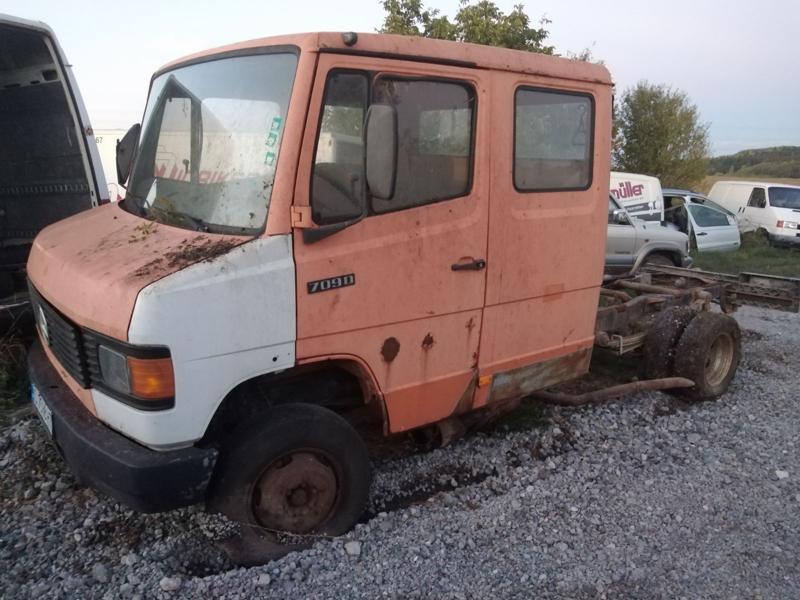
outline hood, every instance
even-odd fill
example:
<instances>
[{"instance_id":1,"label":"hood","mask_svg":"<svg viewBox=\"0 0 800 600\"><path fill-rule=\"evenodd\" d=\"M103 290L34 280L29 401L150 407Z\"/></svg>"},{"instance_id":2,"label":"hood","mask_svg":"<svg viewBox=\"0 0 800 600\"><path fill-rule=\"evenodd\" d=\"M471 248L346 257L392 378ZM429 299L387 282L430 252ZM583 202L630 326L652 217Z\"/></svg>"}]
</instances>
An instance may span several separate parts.
<instances>
[{"instance_id":1,"label":"hood","mask_svg":"<svg viewBox=\"0 0 800 600\"><path fill-rule=\"evenodd\" d=\"M659 241L663 242L670 241L684 245L688 242L688 236L681 231L664 226L657 222L646 222L634 219L635 226L642 236L647 238L650 241Z\"/></svg>"},{"instance_id":2,"label":"hood","mask_svg":"<svg viewBox=\"0 0 800 600\"><path fill-rule=\"evenodd\" d=\"M126 340L130 320L139 291L153 282L197 262L212 260L252 238L196 232L146 220L129 213L115 203L73 216L46 228L35 238L28 262L28 276L37 291L63 314L82 326L120 340Z\"/></svg>"}]
</instances>

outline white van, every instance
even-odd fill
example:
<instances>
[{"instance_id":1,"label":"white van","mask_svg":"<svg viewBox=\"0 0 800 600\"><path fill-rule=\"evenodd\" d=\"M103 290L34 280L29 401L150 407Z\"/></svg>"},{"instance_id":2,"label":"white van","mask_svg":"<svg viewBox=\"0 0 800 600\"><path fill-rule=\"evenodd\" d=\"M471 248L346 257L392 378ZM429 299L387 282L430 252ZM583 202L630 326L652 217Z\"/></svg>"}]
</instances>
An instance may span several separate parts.
<instances>
[{"instance_id":1,"label":"white van","mask_svg":"<svg viewBox=\"0 0 800 600\"><path fill-rule=\"evenodd\" d=\"M777 183L736 181L719 181L714 184L709 194L709 198L733 213L736 217L741 233L754 231L761 234L772 243L800 244L800 186L795 186Z\"/></svg>"},{"instance_id":2,"label":"white van","mask_svg":"<svg viewBox=\"0 0 800 600\"><path fill-rule=\"evenodd\" d=\"M663 199L661 185L659 179L648 175L617 172L612 171L610 179L610 193L626 210L629 215L647 221L663 221L664 217Z\"/></svg>"}]
</instances>

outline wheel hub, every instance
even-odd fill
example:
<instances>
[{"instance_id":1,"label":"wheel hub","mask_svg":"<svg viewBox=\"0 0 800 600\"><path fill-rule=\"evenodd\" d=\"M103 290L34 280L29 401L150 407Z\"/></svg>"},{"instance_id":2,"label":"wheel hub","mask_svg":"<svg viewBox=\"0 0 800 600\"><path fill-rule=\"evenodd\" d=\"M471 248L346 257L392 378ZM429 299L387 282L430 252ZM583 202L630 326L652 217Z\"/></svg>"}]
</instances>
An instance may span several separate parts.
<instances>
[{"instance_id":1,"label":"wheel hub","mask_svg":"<svg viewBox=\"0 0 800 600\"><path fill-rule=\"evenodd\" d=\"M734 342L730 335L726 334L722 334L716 338L712 344L707 357L705 368L705 374L707 382L713 386L718 386L724 381L730 370L733 362L734 352Z\"/></svg>"},{"instance_id":2,"label":"wheel hub","mask_svg":"<svg viewBox=\"0 0 800 600\"><path fill-rule=\"evenodd\" d=\"M323 457L311 451L301 451L284 456L270 464L256 483L253 494L253 511L257 520L262 526L279 531L298 533L306 533L314 530L327 521L334 509L338 498L338 486L335 472Z\"/></svg>"}]
</instances>

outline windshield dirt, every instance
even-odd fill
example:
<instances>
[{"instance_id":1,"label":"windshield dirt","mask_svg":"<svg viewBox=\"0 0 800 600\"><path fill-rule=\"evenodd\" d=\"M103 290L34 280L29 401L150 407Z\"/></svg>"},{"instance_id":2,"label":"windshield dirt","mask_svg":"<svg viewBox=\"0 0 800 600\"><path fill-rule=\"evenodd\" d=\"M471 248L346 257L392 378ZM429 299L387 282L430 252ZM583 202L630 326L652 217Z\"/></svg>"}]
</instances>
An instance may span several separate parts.
<instances>
[{"instance_id":1,"label":"windshield dirt","mask_svg":"<svg viewBox=\"0 0 800 600\"><path fill-rule=\"evenodd\" d=\"M772 207L800 210L800 188L780 187L769 187L769 202Z\"/></svg>"},{"instance_id":2,"label":"windshield dirt","mask_svg":"<svg viewBox=\"0 0 800 600\"><path fill-rule=\"evenodd\" d=\"M280 145L297 62L296 54L289 53L273 53L213 60L175 69L159 76L153 82L144 118L138 155L123 207L136 214L167 224L196 230L236 234L257 234L265 226Z\"/></svg>"}]
</instances>

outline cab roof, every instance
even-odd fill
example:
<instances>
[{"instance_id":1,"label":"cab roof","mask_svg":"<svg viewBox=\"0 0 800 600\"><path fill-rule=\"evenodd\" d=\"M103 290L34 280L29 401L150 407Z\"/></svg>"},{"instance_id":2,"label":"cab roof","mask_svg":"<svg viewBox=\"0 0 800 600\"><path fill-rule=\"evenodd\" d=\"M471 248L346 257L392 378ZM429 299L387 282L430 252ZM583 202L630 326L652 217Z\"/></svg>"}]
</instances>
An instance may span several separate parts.
<instances>
[{"instance_id":1,"label":"cab roof","mask_svg":"<svg viewBox=\"0 0 800 600\"><path fill-rule=\"evenodd\" d=\"M358 33L356 42L351 45L346 45L341 32L317 32L260 38L201 51L169 63L160 69L158 73L171 69L182 64L228 53L271 46L295 46L302 52L324 52L368 55L456 65L460 66L518 72L607 85L612 85L611 76L604 66L588 62L555 57L538 53L467 43L408 36L368 33Z\"/></svg>"}]
</instances>

